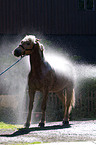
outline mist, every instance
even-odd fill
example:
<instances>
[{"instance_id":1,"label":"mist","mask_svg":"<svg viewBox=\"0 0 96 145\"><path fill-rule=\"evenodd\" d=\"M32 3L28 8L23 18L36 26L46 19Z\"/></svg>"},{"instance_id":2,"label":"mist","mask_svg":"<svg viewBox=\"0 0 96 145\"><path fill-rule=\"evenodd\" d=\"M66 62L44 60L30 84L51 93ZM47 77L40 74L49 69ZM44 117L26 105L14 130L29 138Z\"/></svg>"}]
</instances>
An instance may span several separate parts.
<instances>
[{"instance_id":1,"label":"mist","mask_svg":"<svg viewBox=\"0 0 96 145\"><path fill-rule=\"evenodd\" d=\"M29 59L30 58L26 57L21 60L21 61L6 72L2 75L0 77L0 95L2 95L0 98L0 121L4 121L10 123L8 122L15 123L22 123L23 121L24 115L22 111L26 107L24 103L26 99L26 95L27 79L28 73L30 68L29 67ZM8 37L3 37L2 41L1 39L0 50L1 50L0 57L0 72L4 71L7 68L19 59L15 57L14 57L12 53L13 49L15 49L19 43L21 39L20 35L19 37L13 38L15 39Z\"/></svg>"},{"instance_id":2,"label":"mist","mask_svg":"<svg viewBox=\"0 0 96 145\"><path fill-rule=\"evenodd\" d=\"M30 57L26 56L17 64L1 76L0 77L0 121L4 121L10 123L20 124L24 124L26 121L28 109L28 100L29 102L28 95L28 86L27 84L28 74L30 70L29 58ZM95 79L96 77L96 66L94 65L81 63L79 64L70 57L73 54L68 54L66 51L66 47L64 52L62 49L58 49L56 45L46 44L46 39L44 39L42 44L44 44L45 48L44 52L45 60L49 62L54 69L59 70L59 73L63 73L74 80L75 90L76 91L80 91L76 89L78 85L79 86L81 82L82 81L80 80L85 81L85 79ZM0 42L0 73L16 61L19 59L15 57L14 57L12 53L12 52L18 45L22 39L24 37L20 36L16 36L12 38L12 36L8 37L2 37L2 38ZM35 96L32 119L33 122L36 122L36 120L40 120L41 112L40 114L41 108L41 103L42 94L41 94L37 92Z\"/></svg>"}]
</instances>

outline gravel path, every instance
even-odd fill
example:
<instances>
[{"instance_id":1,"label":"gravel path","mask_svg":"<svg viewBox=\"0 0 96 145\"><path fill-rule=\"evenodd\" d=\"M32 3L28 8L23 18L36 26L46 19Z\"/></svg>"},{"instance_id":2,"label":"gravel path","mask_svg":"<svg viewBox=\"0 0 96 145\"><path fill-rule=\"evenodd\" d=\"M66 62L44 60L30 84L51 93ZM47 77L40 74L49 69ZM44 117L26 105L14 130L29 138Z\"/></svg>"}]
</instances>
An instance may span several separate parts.
<instances>
[{"instance_id":1,"label":"gravel path","mask_svg":"<svg viewBox=\"0 0 96 145\"><path fill-rule=\"evenodd\" d=\"M92 120L90 121L70 121L70 125L68 126L62 127L62 123L61 122L57 122L47 123L46 124L45 128L41 129L39 128L37 124L31 125L32 126L28 129L23 129L12 131L13 130L9 130L3 131L5 130L0 130L0 144L5 144L10 143L8 144L19 143L25 143L42 142L40 143L47 142L79 142L77 141L91 142L89 141L96 143L96 120Z\"/></svg>"}]
</instances>

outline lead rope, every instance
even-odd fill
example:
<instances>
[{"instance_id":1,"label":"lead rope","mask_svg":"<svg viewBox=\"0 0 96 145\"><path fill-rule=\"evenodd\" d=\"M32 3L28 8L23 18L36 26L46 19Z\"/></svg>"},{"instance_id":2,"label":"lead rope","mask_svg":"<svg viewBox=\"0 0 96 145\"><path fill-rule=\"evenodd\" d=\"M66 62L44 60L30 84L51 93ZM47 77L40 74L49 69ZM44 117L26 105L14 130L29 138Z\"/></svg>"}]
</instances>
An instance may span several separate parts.
<instances>
[{"instance_id":1,"label":"lead rope","mask_svg":"<svg viewBox=\"0 0 96 145\"><path fill-rule=\"evenodd\" d=\"M20 61L21 61L21 59L25 56L21 56L21 58L19 59L10 66L4 70L4 71L0 73L0 77L2 75L15 65Z\"/></svg>"}]
</instances>

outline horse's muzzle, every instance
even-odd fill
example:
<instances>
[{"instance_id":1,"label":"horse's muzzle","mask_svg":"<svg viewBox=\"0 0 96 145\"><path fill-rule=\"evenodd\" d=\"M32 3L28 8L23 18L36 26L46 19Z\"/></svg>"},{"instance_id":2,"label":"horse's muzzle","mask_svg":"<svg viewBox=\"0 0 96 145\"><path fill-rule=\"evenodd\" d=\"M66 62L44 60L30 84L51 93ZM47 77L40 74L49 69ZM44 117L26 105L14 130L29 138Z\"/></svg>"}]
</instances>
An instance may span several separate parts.
<instances>
[{"instance_id":1,"label":"horse's muzzle","mask_svg":"<svg viewBox=\"0 0 96 145\"><path fill-rule=\"evenodd\" d=\"M21 50L17 48L17 49L14 50L14 55L17 57L21 56L22 54Z\"/></svg>"}]
</instances>

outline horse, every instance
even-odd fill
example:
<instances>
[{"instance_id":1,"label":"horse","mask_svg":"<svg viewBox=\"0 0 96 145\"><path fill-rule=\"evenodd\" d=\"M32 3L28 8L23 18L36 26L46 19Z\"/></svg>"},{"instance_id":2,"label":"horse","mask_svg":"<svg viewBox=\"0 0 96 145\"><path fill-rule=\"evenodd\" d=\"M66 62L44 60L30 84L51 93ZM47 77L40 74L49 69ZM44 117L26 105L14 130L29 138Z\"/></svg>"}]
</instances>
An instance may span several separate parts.
<instances>
[{"instance_id":1,"label":"horse","mask_svg":"<svg viewBox=\"0 0 96 145\"><path fill-rule=\"evenodd\" d=\"M29 55L30 61L30 71L28 77L28 83L29 101L29 109L26 124L25 122L25 127L28 128L29 128L31 121L31 117L33 106L35 93L38 91L42 92L43 100L42 99L41 109L42 113L41 120L39 123L39 127L44 127L45 125L45 114L47 101L48 97L48 93L54 92L55 93L56 93L59 98L62 102L64 106L64 112L63 125L69 124L69 115L71 111L72 107L74 107L75 103L75 99L74 84L73 80L69 77L66 76L68 75L63 75L59 74L56 70L55 71L52 67L45 59L43 51L44 51L44 47L42 43L41 45L39 38L38 40L34 35L26 35L21 41L17 48L16 47L14 51L14 56L16 56L16 57ZM65 89L65 94L64 92ZM63 65L62 67L64 67Z\"/></svg>"}]
</instances>

